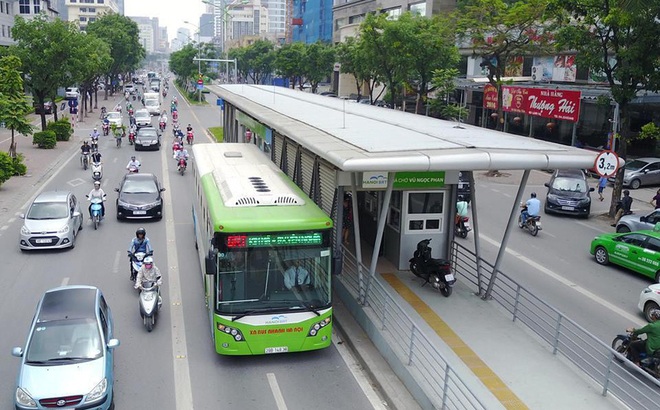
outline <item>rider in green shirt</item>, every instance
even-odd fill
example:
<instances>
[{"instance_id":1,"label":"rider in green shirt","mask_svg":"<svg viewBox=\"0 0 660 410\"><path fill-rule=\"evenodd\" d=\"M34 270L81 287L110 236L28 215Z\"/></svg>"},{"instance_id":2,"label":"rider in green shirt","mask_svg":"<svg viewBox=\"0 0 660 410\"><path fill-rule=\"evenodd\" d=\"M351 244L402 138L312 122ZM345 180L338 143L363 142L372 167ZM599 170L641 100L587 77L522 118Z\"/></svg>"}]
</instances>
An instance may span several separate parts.
<instances>
[{"instance_id":1,"label":"rider in green shirt","mask_svg":"<svg viewBox=\"0 0 660 410\"><path fill-rule=\"evenodd\" d=\"M653 321L647 325L638 329L630 328L626 330L631 332L633 336L637 336L641 334L646 334L646 340L638 340L630 344L631 360L639 365L640 358L639 357L641 352L645 350L650 357L655 351L660 350L660 319L660 310L655 309L650 314L651 318Z\"/></svg>"}]
</instances>

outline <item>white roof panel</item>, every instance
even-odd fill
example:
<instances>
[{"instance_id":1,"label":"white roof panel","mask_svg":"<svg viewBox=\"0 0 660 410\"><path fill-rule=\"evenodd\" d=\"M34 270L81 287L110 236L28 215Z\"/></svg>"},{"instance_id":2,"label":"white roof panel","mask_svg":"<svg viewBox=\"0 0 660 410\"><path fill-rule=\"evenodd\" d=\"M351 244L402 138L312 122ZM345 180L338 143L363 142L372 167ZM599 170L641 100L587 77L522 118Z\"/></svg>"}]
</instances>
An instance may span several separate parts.
<instances>
[{"instance_id":1,"label":"white roof panel","mask_svg":"<svg viewBox=\"0 0 660 410\"><path fill-rule=\"evenodd\" d=\"M270 128L290 138L345 171L404 171L532 169L591 168L598 153L577 148L464 124L459 127L454 122L317 95L281 87L242 84L208 87L226 101Z\"/></svg>"}]
</instances>

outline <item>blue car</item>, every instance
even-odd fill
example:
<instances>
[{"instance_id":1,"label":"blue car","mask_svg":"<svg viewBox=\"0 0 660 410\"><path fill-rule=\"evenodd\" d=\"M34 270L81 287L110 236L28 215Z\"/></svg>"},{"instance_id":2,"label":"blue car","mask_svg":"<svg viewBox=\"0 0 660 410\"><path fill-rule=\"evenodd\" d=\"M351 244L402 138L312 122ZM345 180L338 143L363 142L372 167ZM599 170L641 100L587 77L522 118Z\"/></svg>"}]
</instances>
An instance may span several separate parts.
<instances>
[{"instance_id":1,"label":"blue car","mask_svg":"<svg viewBox=\"0 0 660 410\"><path fill-rule=\"evenodd\" d=\"M99 289L91 286L64 286L47 291L39 302L27 340L25 350L19 347L13 349L11 354L21 359L14 398L16 410L54 408L70 410L75 409L104 410L114 409L113 394L114 377L113 370L113 349L119 345L119 341L113 338L113 323L111 311Z\"/></svg>"}]
</instances>

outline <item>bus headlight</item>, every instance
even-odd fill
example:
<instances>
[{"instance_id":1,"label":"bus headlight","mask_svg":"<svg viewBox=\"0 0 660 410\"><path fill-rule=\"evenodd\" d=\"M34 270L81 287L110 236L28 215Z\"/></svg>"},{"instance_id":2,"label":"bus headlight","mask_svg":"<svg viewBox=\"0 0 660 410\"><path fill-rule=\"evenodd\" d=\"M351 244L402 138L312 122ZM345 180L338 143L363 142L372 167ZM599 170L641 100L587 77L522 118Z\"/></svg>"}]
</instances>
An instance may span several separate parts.
<instances>
[{"instance_id":1,"label":"bus headlight","mask_svg":"<svg viewBox=\"0 0 660 410\"><path fill-rule=\"evenodd\" d=\"M239 342L244 341L244 337L242 333L239 329L223 325L219 323L217 323L217 329L222 332L227 334L234 338L235 341Z\"/></svg>"},{"instance_id":2,"label":"bus headlight","mask_svg":"<svg viewBox=\"0 0 660 410\"><path fill-rule=\"evenodd\" d=\"M311 326L309 331L308 333L308 337L313 337L317 335L319 330L326 326L330 324L332 318L328 317L316 323L315 323Z\"/></svg>"}]
</instances>

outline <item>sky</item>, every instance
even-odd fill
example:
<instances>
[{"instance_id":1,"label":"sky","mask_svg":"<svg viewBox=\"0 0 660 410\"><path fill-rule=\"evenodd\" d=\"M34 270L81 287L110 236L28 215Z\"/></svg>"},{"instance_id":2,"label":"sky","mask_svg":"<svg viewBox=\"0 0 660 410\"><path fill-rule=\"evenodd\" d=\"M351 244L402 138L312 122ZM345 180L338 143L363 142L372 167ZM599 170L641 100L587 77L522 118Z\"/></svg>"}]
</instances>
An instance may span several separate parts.
<instances>
[{"instance_id":1,"label":"sky","mask_svg":"<svg viewBox=\"0 0 660 410\"><path fill-rule=\"evenodd\" d=\"M192 34L197 31L196 27L182 22L189 21L198 27L200 15L204 13L205 7L201 0L125 0L125 16L156 17L159 19L159 26L167 26L169 40L174 39L179 28L183 27L188 28Z\"/></svg>"}]
</instances>

